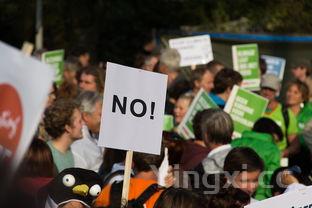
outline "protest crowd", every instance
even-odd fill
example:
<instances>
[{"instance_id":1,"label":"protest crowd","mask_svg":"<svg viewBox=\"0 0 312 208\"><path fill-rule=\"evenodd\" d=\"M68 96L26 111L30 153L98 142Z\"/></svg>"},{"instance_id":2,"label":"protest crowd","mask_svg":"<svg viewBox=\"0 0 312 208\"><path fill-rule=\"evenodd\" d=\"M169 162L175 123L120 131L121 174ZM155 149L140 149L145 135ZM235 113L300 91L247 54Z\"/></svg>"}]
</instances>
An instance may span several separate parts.
<instances>
[{"instance_id":1,"label":"protest crowd","mask_svg":"<svg viewBox=\"0 0 312 208\"><path fill-rule=\"evenodd\" d=\"M195 65L185 73L186 69L180 66L181 56L178 50L172 48L144 51L136 56L133 67L144 70L167 75L167 89L164 113L165 114L160 155L134 152L132 162L128 199L127 203L122 204L121 199L125 169L126 150L116 149L98 146L98 142L101 128L101 120L106 117L102 112L105 87L106 64L93 62L90 51L82 48L71 54L66 54L61 82L54 82L50 89L44 112L32 141L14 177L14 185L9 190L7 207L61 207L65 208L76 207L90 207L101 208L106 207L189 208L193 207L222 208L238 208L312 185L312 102L312 91L311 64L304 61L294 64L291 70L292 78L287 84L285 93L281 97L282 81L276 74L266 73L267 67L265 60L258 58L260 81L251 94L266 102L264 113L254 119L253 123L248 123L249 129L236 134L236 119L227 109L228 102L232 102L231 95L234 89L244 87L244 75L230 66L226 66L221 60L212 60L205 64ZM191 117L192 135L182 134L184 122L189 118L191 109L195 104L199 92L203 93L215 106L201 108ZM33 57L40 60L45 49L33 52ZM168 169L160 169L166 160L170 163ZM245 106L236 104L239 111ZM116 135L120 131L116 126Z\"/></svg>"}]
</instances>

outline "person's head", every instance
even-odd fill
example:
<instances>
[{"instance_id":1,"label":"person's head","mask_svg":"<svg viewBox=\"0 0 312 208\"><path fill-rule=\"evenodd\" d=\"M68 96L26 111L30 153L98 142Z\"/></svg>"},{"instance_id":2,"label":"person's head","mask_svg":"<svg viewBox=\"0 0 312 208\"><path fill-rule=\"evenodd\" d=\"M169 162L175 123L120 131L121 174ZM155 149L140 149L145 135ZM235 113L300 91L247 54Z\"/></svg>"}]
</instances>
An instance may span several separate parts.
<instances>
[{"instance_id":1,"label":"person's head","mask_svg":"<svg viewBox=\"0 0 312 208\"><path fill-rule=\"evenodd\" d=\"M281 127L276 124L273 120L269 118L261 117L255 123L252 129L253 131L261 133L266 133L271 135L275 142L281 141L283 138L283 133Z\"/></svg>"},{"instance_id":2,"label":"person's head","mask_svg":"<svg viewBox=\"0 0 312 208\"><path fill-rule=\"evenodd\" d=\"M214 87L212 91L213 93L218 94L227 94L226 98L227 97L228 98L231 92L234 85L240 85L243 79L239 72L229 68L224 68L216 74L214 81Z\"/></svg>"},{"instance_id":3,"label":"person's head","mask_svg":"<svg viewBox=\"0 0 312 208\"><path fill-rule=\"evenodd\" d=\"M63 82L59 87L58 91L57 92L57 99L66 99L70 98L71 99L75 99L79 93L80 91L79 86L78 88L77 84L67 82Z\"/></svg>"},{"instance_id":4,"label":"person's head","mask_svg":"<svg viewBox=\"0 0 312 208\"><path fill-rule=\"evenodd\" d=\"M53 83L51 87L49 92L48 97L46 104L46 108L52 105L56 99L56 97L58 94L58 90L56 85L53 81Z\"/></svg>"},{"instance_id":5,"label":"person's head","mask_svg":"<svg viewBox=\"0 0 312 208\"><path fill-rule=\"evenodd\" d=\"M155 55L150 55L146 57L143 64L142 68L145 70L150 71L154 71L155 67L159 60L159 58Z\"/></svg>"},{"instance_id":6,"label":"person's head","mask_svg":"<svg viewBox=\"0 0 312 208\"><path fill-rule=\"evenodd\" d=\"M209 200L208 207L211 208L229 208L227 207L234 208L242 208L250 203L250 197L248 194L241 190L230 185L230 186L225 188L221 188L219 192L215 194L210 194L212 195L208 196Z\"/></svg>"},{"instance_id":7,"label":"person's head","mask_svg":"<svg viewBox=\"0 0 312 208\"><path fill-rule=\"evenodd\" d=\"M209 114L209 112L206 108L206 110L204 110L197 112L193 119L193 129L196 141L197 140L201 140L201 141L203 140L202 136L202 134L203 136L201 127L202 119L202 118L206 116L205 114Z\"/></svg>"},{"instance_id":8,"label":"person's head","mask_svg":"<svg viewBox=\"0 0 312 208\"><path fill-rule=\"evenodd\" d=\"M301 61L297 61L297 63L294 63L292 69L292 73L295 78L300 80L303 81L307 78L306 77L310 76L311 72L311 68L310 63L308 60L299 60Z\"/></svg>"},{"instance_id":9,"label":"person's head","mask_svg":"<svg viewBox=\"0 0 312 208\"><path fill-rule=\"evenodd\" d=\"M189 93L187 93L180 96L175 104L174 111L174 119L176 124L179 124L183 119L183 118L187 112L189 107L190 106L192 101L194 97L193 94Z\"/></svg>"},{"instance_id":10,"label":"person's head","mask_svg":"<svg viewBox=\"0 0 312 208\"><path fill-rule=\"evenodd\" d=\"M102 98L97 92L87 91L83 91L77 98L78 102L80 103L80 107L82 114L82 118L84 122L88 128L92 133L99 133L100 127L101 118L102 104Z\"/></svg>"},{"instance_id":11,"label":"person's head","mask_svg":"<svg viewBox=\"0 0 312 208\"><path fill-rule=\"evenodd\" d=\"M166 49L161 53L159 61L159 72L163 73L168 75L168 84L170 85L174 79L178 76L180 63L181 57L178 51L175 49L167 48L169 49Z\"/></svg>"},{"instance_id":12,"label":"person's head","mask_svg":"<svg viewBox=\"0 0 312 208\"><path fill-rule=\"evenodd\" d=\"M95 66L90 66L83 69L81 73L79 82L79 86L82 90L89 91L96 91L100 93L102 93L104 88L104 75L102 71L104 69L101 69Z\"/></svg>"},{"instance_id":13,"label":"person's head","mask_svg":"<svg viewBox=\"0 0 312 208\"><path fill-rule=\"evenodd\" d=\"M267 65L265 59L261 58L259 60L259 64L261 75L264 75L266 73L267 69Z\"/></svg>"},{"instance_id":14,"label":"person's head","mask_svg":"<svg viewBox=\"0 0 312 208\"><path fill-rule=\"evenodd\" d=\"M206 66L214 75L214 76L225 67L222 63L216 60L213 60L209 62L206 65Z\"/></svg>"},{"instance_id":15,"label":"person's head","mask_svg":"<svg viewBox=\"0 0 312 208\"><path fill-rule=\"evenodd\" d=\"M67 99L63 99L55 102L53 105L46 109L44 119L45 129L50 136L54 139L57 139L62 136L65 135L69 137L73 140L76 140L82 138L82 119L78 104L76 104L73 100Z\"/></svg>"},{"instance_id":16,"label":"person's head","mask_svg":"<svg viewBox=\"0 0 312 208\"><path fill-rule=\"evenodd\" d=\"M296 106L306 102L309 100L309 89L306 83L303 82L297 79L298 80L294 80L288 83L287 87L286 98L286 105L290 107L292 106Z\"/></svg>"},{"instance_id":17,"label":"person's head","mask_svg":"<svg viewBox=\"0 0 312 208\"><path fill-rule=\"evenodd\" d=\"M271 102L275 100L278 93L279 93L280 89L280 82L277 76L272 74L265 74L261 77L260 90L260 95L269 100L269 102Z\"/></svg>"},{"instance_id":18,"label":"person's head","mask_svg":"<svg viewBox=\"0 0 312 208\"><path fill-rule=\"evenodd\" d=\"M62 81L70 83L77 85L78 82L76 78L76 72L80 69L78 59L75 57L68 57L65 62L64 65L63 78L64 80Z\"/></svg>"},{"instance_id":19,"label":"person's head","mask_svg":"<svg viewBox=\"0 0 312 208\"><path fill-rule=\"evenodd\" d=\"M174 138L173 135L174 137L173 133L169 132L163 132L163 142L164 146L168 148L168 156L169 164L179 164L181 160L184 149L185 148L186 140L178 139Z\"/></svg>"},{"instance_id":20,"label":"person's head","mask_svg":"<svg viewBox=\"0 0 312 208\"><path fill-rule=\"evenodd\" d=\"M78 59L79 63L81 66L82 67L87 67L90 63L90 54L88 50L89 49L85 49L87 48L83 46L78 46L73 52L73 53Z\"/></svg>"},{"instance_id":21,"label":"person's head","mask_svg":"<svg viewBox=\"0 0 312 208\"><path fill-rule=\"evenodd\" d=\"M184 189L182 188L178 188L170 187L163 191L163 192L158 199L154 207L157 208L204 208L208 208L207 204L208 204L206 199L203 196L189 190Z\"/></svg>"},{"instance_id":22,"label":"person's head","mask_svg":"<svg viewBox=\"0 0 312 208\"><path fill-rule=\"evenodd\" d=\"M238 147L232 149L228 154L225 159L224 164L224 171L232 175L233 176L227 179L233 184L233 186L242 190L249 194L250 196L254 194L258 186L258 182L260 174L264 169L264 164L262 160L256 152L252 149L248 147Z\"/></svg>"},{"instance_id":23,"label":"person's head","mask_svg":"<svg viewBox=\"0 0 312 208\"><path fill-rule=\"evenodd\" d=\"M54 177L56 174L56 170L54 165L53 158L51 151L46 142L40 139L36 138L34 138L31 144L26 153L19 169L19 174L24 177Z\"/></svg>"},{"instance_id":24,"label":"person's head","mask_svg":"<svg viewBox=\"0 0 312 208\"><path fill-rule=\"evenodd\" d=\"M42 57L42 54L48 51L47 49L43 48L42 49L38 49L33 52L33 57L41 61Z\"/></svg>"},{"instance_id":25,"label":"person's head","mask_svg":"<svg viewBox=\"0 0 312 208\"><path fill-rule=\"evenodd\" d=\"M214 76L212 72L208 69L205 67L200 67L202 68L198 68L193 71L192 72L191 77L191 81L193 86L193 90L195 93L199 91L202 87L208 93L213 89L214 85L213 80L214 82Z\"/></svg>"},{"instance_id":26,"label":"person's head","mask_svg":"<svg viewBox=\"0 0 312 208\"><path fill-rule=\"evenodd\" d=\"M134 65L135 67L143 69L149 71L154 71L155 67L155 66L158 62L158 57L156 55L152 55L138 54L136 57Z\"/></svg>"},{"instance_id":27,"label":"person's head","mask_svg":"<svg viewBox=\"0 0 312 208\"><path fill-rule=\"evenodd\" d=\"M160 155L151 154L145 153L136 152L133 154L133 158L134 168L136 172L137 173L144 172L148 172L153 170L152 168L153 166L157 168L159 168L163 160L164 156L164 150L163 146L162 146Z\"/></svg>"},{"instance_id":28,"label":"person's head","mask_svg":"<svg viewBox=\"0 0 312 208\"><path fill-rule=\"evenodd\" d=\"M216 108L210 108L212 109L207 109L202 117L201 122L201 128L202 136L201 136L204 141L205 145L209 148L215 148L216 146L230 143L234 128L233 126L233 122L229 114L220 109Z\"/></svg>"},{"instance_id":29,"label":"person's head","mask_svg":"<svg viewBox=\"0 0 312 208\"><path fill-rule=\"evenodd\" d=\"M126 151L124 150L115 149L109 148L105 148L103 156L103 162L100 168L100 171L104 177L108 175L112 170L113 165L115 164L124 162L126 157Z\"/></svg>"}]
</instances>

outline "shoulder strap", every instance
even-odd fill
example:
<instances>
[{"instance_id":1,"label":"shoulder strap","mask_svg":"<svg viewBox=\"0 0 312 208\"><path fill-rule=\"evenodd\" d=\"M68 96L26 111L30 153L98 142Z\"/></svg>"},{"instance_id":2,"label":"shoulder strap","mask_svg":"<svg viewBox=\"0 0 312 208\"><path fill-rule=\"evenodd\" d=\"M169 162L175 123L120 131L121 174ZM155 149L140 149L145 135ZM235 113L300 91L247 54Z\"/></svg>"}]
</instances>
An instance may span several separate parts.
<instances>
[{"instance_id":1,"label":"shoulder strap","mask_svg":"<svg viewBox=\"0 0 312 208\"><path fill-rule=\"evenodd\" d=\"M138 198L128 201L128 207L138 208L142 208L144 207L144 203L155 193L158 191L159 191L158 184L157 185L156 183L151 185L146 189L144 190ZM110 196L110 201L111 203L109 207L111 208L120 207L121 194L123 185L123 182L115 182L111 185Z\"/></svg>"},{"instance_id":2,"label":"shoulder strap","mask_svg":"<svg viewBox=\"0 0 312 208\"><path fill-rule=\"evenodd\" d=\"M288 142L287 136L288 138L288 134L289 120L289 115L288 108L284 105L282 105L282 113L285 125L285 136Z\"/></svg>"},{"instance_id":3,"label":"shoulder strap","mask_svg":"<svg viewBox=\"0 0 312 208\"><path fill-rule=\"evenodd\" d=\"M116 176L120 175L124 175L124 170L118 170L116 171L111 173L104 178L103 182L103 186L107 185L110 181L110 180Z\"/></svg>"},{"instance_id":4,"label":"shoulder strap","mask_svg":"<svg viewBox=\"0 0 312 208\"><path fill-rule=\"evenodd\" d=\"M156 183L151 185L146 189L145 189L141 195L137 198L137 200L136 198L134 203L137 204L137 203L142 205L154 194L158 191L159 191L158 184L157 185Z\"/></svg>"},{"instance_id":5,"label":"shoulder strap","mask_svg":"<svg viewBox=\"0 0 312 208\"><path fill-rule=\"evenodd\" d=\"M110 205L109 204L108 208L120 208L121 206L121 200L122 192L123 182L114 182L111 186L109 197Z\"/></svg>"}]
</instances>

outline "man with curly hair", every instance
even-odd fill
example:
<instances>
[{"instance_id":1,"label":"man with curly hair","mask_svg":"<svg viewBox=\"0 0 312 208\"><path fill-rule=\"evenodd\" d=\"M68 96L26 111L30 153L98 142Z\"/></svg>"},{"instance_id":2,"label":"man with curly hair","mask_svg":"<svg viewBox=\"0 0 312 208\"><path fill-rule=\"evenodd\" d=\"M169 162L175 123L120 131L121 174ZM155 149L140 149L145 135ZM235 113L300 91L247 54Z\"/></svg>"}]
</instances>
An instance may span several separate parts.
<instances>
[{"instance_id":1,"label":"man with curly hair","mask_svg":"<svg viewBox=\"0 0 312 208\"><path fill-rule=\"evenodd\" d=\"M53 139L47 142L51 150L53 157L53 159L59 173L66 168L74 167L74 162L73 155L70 148L71 144L75 141L82 138L82 119L78 104L76 104L73 100L66 99L57 101L51 106L46 110L44 120L45 125L45 129L52 138Z\"/></svg>"}]
</instances>

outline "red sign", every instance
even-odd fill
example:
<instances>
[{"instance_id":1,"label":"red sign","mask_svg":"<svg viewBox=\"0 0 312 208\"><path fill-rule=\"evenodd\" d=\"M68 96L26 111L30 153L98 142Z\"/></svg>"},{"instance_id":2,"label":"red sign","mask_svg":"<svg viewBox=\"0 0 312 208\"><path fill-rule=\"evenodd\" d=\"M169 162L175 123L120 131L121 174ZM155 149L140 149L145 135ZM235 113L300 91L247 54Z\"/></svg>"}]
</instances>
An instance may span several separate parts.
<instances>
[{"instance_id":1,"label":"red sign","mask_svg":"<svg viewBox=\"0 0 312 208\"><path fill-rule=\"evenodd\" d=\"M20 140L23 126L23 116L22 105L21 100L17 91L12 85L3 82L0 86L0 100L1 98L0 107L0 151L3 157L3 150L5 153L5 159L11 159L15 153Z\"/></svg>"}]
</instances>

